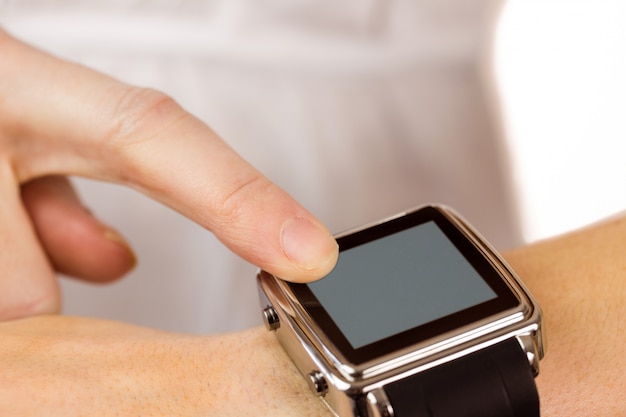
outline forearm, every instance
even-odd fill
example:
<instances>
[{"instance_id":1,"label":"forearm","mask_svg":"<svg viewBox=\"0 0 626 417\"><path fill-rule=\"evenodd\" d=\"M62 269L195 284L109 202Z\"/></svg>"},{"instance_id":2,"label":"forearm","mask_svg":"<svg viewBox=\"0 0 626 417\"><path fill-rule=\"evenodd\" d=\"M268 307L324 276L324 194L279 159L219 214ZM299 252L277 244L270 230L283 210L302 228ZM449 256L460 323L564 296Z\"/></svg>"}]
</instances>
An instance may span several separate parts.
<instances>
[{"instance_id":1,"label":"forearm","mask_svg":"<svg viewBox=\"0 0 626 417\"><path fill-rule=\"evenodd\" d=\"M624 253L626 246L626 216L622 215L608 221L553 239L507 253L509 261L537 298L544 311L548 344L547 355L541 363L541 371L537 380L542 406L542 416L548 417L573 416L614 416L626 414L626 363L623 359L626 355L626 260Z\"/></svg>"}]
</instances>

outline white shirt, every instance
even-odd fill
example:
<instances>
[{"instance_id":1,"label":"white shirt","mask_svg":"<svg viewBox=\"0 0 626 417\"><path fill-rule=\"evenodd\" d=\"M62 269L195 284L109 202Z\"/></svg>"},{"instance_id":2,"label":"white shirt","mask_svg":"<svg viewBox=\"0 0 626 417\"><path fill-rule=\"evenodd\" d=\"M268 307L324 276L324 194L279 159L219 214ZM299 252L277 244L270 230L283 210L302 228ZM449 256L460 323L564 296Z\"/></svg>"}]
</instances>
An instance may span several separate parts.
<instances>
[{"instance_id":1,"label":"white shirt","mask_svg":"<svg viewBox=\"0 0 626 417\"><path fill-rule=\"evenodd\" d=\"M237 151L306 206L336 232L428 202L445 203L457 209L500 248L520 242L505 145L501 137L489 63L494 11L500 2L492 0L368 0L328 0L122 1L8 1L0 2L0 23L15 35L66 58L80 62L131 83L162 89L217 131ZM126 280L101 288L64 279L65 313L106 317L177 331L212 332L239 329L260 323L254 276L256 269L227 251L211 234L164 207L128 189L81 180L76 182L88 206L128 237L138 253L140 264Z\"/></svg>"}]
</instances>

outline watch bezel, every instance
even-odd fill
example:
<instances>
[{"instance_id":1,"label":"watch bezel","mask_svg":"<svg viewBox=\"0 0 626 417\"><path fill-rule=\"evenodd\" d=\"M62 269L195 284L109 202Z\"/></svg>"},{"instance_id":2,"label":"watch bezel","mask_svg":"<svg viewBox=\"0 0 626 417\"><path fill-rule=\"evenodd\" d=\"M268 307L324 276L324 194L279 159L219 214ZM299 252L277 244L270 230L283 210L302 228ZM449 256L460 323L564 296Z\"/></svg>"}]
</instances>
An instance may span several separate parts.
<instances>
[{"instance_id":1,"label":"watch bezel","mask_svg":"<svg viewBox=\"0 0 626 417\"><path fill-rule=\"evenodd\" d=\"M505 305L454 326L431 334L426 338L412 339L406 343L396 344L388 348L377 348L363 357L345 354L345 346L337 346L336 337L328 337L327 327L320 326L302 301L296 286L274 277L263 271L259 274L259 284L270 300L278 309L284 320L288 320L290 327L299 329L299 343L318 366L336 384L351 387L382 384L404 372L414 372L421 367L428 367L469 349L521 334L532 334L534 338L540 337L540 309L521 282L496 252L469 226L448 208L440 206L427 206L391 218L378 223L347 232L337 237L343 248L350 247L358 234L368 230L377 233L382 224L396 224L399 230L406 228L408 223L420 220L417 212L428 212L428 217L436 217L441 223L451 225L442 228L453 234L452 241L466 241L472 253L484 259L484 263L514 298L516 303ZM285 346L292 358L300 347ZM539 357L544 356L540 339L537 348ZM387 228L386 234L396 233L393 228ZM381 346L390 342L383 338Z\"/></svg>"},{"instance_id":2,"label":"watch bezel","mask_svg":"<svg viewBox=\"0 0 626 417\"><path fill-rule=\"evenodd\" d=\"M413 346L492 316L519 307L521 300L503 279L501 274L484 255L448 217L435 207L425 207L393 219L337 237L340 253L388 236L431 222L435 223L443 233L479 274L485 282L495 293L496 297L476 305L471 306L422 325L413 327L365 345L354 347L315 295L308 284L288 283L289 288L308 317L333 345L341 354L342 360L354 366L358 366L395 351L399 351L409 346Z\"/></svg>"}]
</instances>

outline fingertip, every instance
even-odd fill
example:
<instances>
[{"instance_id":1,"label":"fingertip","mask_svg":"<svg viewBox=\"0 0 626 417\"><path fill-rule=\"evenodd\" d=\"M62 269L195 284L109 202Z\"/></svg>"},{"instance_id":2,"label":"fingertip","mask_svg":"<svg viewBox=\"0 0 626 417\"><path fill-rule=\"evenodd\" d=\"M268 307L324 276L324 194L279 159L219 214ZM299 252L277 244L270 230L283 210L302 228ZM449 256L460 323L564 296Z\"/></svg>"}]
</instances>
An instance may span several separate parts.
<instances>
[{"instance_id":1,"label":"fingertip","mask_svg":"<svg viewBox=\"0 0 626 417\"><path fill-rule=\"evenodd\" d=\"M321 278L328 274L334 267L338 258L338 246L336 241L327 229L321 224L302 217L294 217L284 222L280 234L280 243L284 256L290 261L292 272L283 277L289 281L303 283L313 281Z\"/></svg>"},{"instance_id":2,"label":"fingertip","mask_svg":"<svg viewBox=\"0 0 626 417\"><path fill-rule=\"evenodd\" d=\"M116 252L110 258L118 262L113 262L108 275L106 274L103 275L102 281L109 281L117 279L135 268L138 262L137 257L131 245L116 231L110 228L106 228L103 233L105 241L109 242L113 245L110 250Z\"/></svg>"},{"instance_id":3,"label":"fingertip","mask_svg":"<svg viewBox=\"0 0 626 417\"><path fill-rule=\"evenodd\" d=\"M45 248L51 263L55 270L61 274L95 283L108 283L121 278L135 267L137 263L137 258L130 244L114 229L102 223L88 213L81 210L66 209L55 213L51 212L46 224L40 221L40 238ZM50 224L56 218L55 226Z\"/></svg>"},{"instance_id":4,"label":"fingertip","mask_svg":"<svg viewBox=\"0 0 626 417\"><path fill-rule=\"evenodd\" d=\"M46 232L46 236L42 238L52 264L56 271L62 274L96 283L105 283L114 281L121 278L134 268L137 263L137 259L131 247L119 233L90 216L87 218L75 215L72 219L66 219L64 233L49 228Z\"/></svg>"},{"instance_id":5,"label":"fingertip","mask_svg":"<svg viewBox=\"0 0 626 417\"><path fill-rule=\"evenodd\" d=\"M88 223L82 225L85 229L82 233L76 232L75 242L76 250L74 250L70 257L54 252L53 264L56 270L66 275L84 279L96 283L107 283L120 279L137 266L137 258L131 246L118 232L111 228L96 221L92 224Z\"/></svg>"}]
</instances>

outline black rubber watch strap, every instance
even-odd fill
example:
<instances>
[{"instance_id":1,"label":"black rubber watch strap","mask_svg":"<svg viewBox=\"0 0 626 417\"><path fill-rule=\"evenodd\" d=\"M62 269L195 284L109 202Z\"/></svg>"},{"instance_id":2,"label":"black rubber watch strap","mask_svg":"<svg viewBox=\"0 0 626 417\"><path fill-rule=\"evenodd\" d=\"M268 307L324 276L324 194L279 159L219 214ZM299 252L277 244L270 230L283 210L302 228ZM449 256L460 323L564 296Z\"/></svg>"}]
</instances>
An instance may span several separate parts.
<instances>
[{"instance_id":1,"label":"black rubber watch strap","mask_svg":"<svg viewBox=\"0 0 626 417\"><path fill-rule=\"evenodd\" d=\"M510 339L487 348L393 383L384 388L394 410L394 417L536 417L540 416L539 399L532 371L525 354L516 339Z\"/></svg>"}]
</instances>

